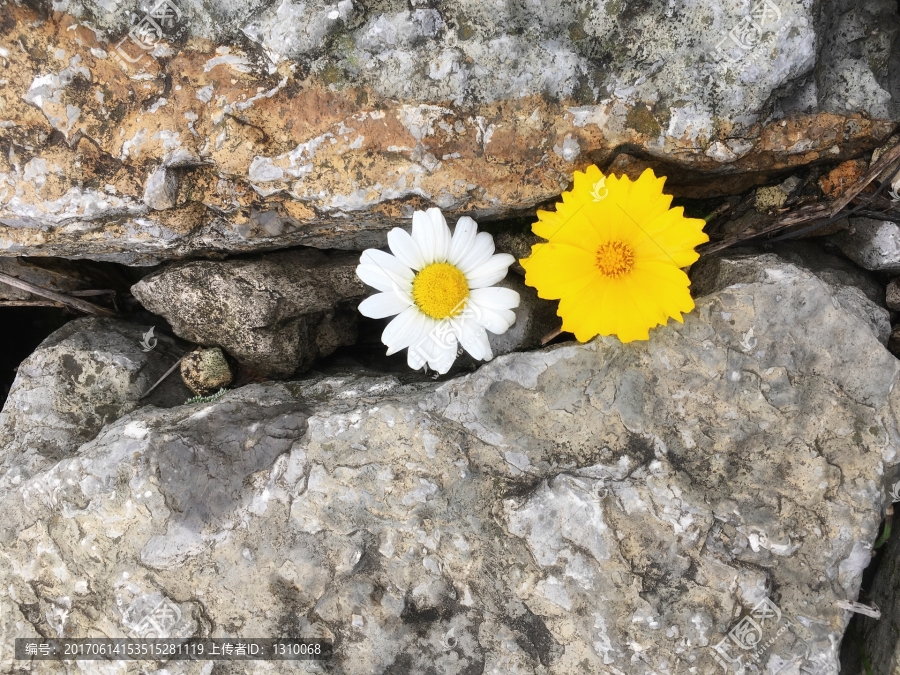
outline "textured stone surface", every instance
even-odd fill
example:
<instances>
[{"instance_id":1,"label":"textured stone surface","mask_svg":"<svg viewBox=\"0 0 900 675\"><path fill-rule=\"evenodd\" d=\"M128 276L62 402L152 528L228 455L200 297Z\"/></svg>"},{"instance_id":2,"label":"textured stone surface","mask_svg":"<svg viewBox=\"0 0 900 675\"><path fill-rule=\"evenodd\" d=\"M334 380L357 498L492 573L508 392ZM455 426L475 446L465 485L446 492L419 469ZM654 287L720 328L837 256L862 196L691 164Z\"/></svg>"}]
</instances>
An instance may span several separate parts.
<instances>
[{"instance_id":1,"label":"textured stone surface","mask_svg":"<svg viewBox=\"0 0 900 675\"><path fill-rule=\"evenodd\" d=\"M339 304L354 298L361 299L368 291L355 274L359 256L341 253L329 256L317 250L299 250L271 254L260 257L217 262L198 261L173 264L143 279L132 288L132 293L147 309L166 318L176 335L201 345L222 347L239 361L262 375L285 377L300 369L308 368L317 357L328 355L338 346L355 342L355 309Z\"/></svg>"},{"instance_id":2,"label":"textured stone surface","mask_svg":"<svg viewBox=\"0 0 900 675\"><path fill-rule=\"evenodd\" d=\"M127 33L147 12L135 1L65 0L37 3L45 13L10 4L0 25L4 79L0 124L11 145L0 156L0 249L15 254L91 257L135 264L212 252L257 250L299 244L356 249L383 243L386 230L428 205L482 219L527 212L567 187L574 169L611 162L622 147L659 163L658 171L673 176L669 186L714 194L758 184L792 166L856 156L885 137L898 117L897 9L894 1L767 2L762 35L751 28L748 2L623 3L618 0L484 3L480 0L378 3L305 1L232 3L180 2L144 50Z\"/></svg>"},{"instance_id":3,"label":"textured stone surface","mask_svg":"<svg viewBox=\"0 0 900 675\"><path fill-rule=\"evenodd\" d=\"M557 303L538 299L536 289L526 285L519 275L508 274L506 279L495 285L516 290L520 298L520 305L513 310L516 315L516 322L503 334L487 333L493 355L497 356L511 353L515 351L524 351L538 347L542 337L561 325L561 320L556 314Z\"/></svg>"},{"instance_id":4,"label":"textured stone surface","mask_svg":"<svg viewBox=\"0 0 900 675\"><path fill-rule=\"evenodd\" d=\"M233 377L230 367L221 349L217 347L208 349L201 349L190 353L181 361L180 370L181 376L185 384L196 394L201 396L210 394L229 385L232 381Z\"/></svg>"},{"instance_id":5,"label":"textured stone surface","mask_svg":"<svg viewBox=\"0 0 900 675\"><path fill-rule=\"evenodd\" d=\"M765 596L779 606L783 631L759 661L789 673L837 673L837 650L849 615L834 603L855 599L881 517L885 477L900 460L898 363L815 275L777 259L762 258L759 275L700 299L696 311L632 344L606 339L497 358L471 375L440 384L400 385L395 378L352 376L242 387L213 402L168 409L142 408L107 426L76 454L22 482L0 501L0 617L3 640L32 635L133 635L137 610L166 600L180 609L181 622L165 628L177 634L326 636L337 642L331 673L660 674L721 672L711 649ZM169 674L202 672L200 663L168 662ZM59 664L36 661L31 673L58 673ZM11 647L4 643L0 668L11 669ZM300 664L299 672L323 672L319 666Z\"/></svg>"},{"instance_id":6,"label":"textured stone surface","mask_svg":"<svg viewBox=\"0 0 900 675\"><path fill-rule=\"evenodd\" d=\"M780 255L770 254L759 255L753 252L730 251L718 256L703 258L691 268L692 294L703 295L732 284L760 281L773 274L788 261L813 273L831 287L835 300L845 311L859 320L861 324L869 328L881 344L887 346L891 335L890 313L884 306L884 290L877 281L866 273L838 257L821 250L817 245L806 242L797 242L785 245L780 251Z\"/></svg>"},{"instance_id":7,"label":"textured stone surface","mask_svg":"<svg viewBox=\"0 0 900 675\"><path fill-rule=\"evenodd\" d=\"M142 335L150 327L129 324L115 319L85 318L71 321L48 337L20 366L0 417L0 494L33 473L75 453L78 447L95 436L105 424L142 405L174 406L182 403L191 393L176 377L168 379L145 400L138 400L184 352L184 347L164 335L158 335L155 350L146 353L140 346Z\"/></svg>"},{"instance_id":8,"label":"textured stone surface","mask_svg":"<svg viewBox=\"0 0 900 675\"><path fill-rule=\"evenodd\" d=\"M900 271L900 225L891 221L868 218L851 218L849 229L836 235L833 240L849 258L865 269L883 271Z\"/></svg>"}]
</instances>

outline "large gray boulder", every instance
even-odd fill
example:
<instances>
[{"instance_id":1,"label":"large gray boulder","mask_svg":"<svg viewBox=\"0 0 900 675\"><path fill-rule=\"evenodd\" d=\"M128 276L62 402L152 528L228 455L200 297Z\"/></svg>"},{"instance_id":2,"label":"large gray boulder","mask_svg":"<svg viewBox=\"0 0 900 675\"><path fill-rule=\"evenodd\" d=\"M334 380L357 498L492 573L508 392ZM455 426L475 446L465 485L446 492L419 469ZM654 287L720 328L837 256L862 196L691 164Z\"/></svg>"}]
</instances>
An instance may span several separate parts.
<instances>
[{"instance_id":1,"label":"large gray boulder","mask_svg":"<svg viewBox=\"0 0 900 675\"><path fill-rule=\"evenodd\" d=\"M144 343L155 347L148 352L140 345L151 326L130 324L116 319L84 318L71 321L48 337L19 365L16 376L0 415L0 495L36 472L74 454L81 445L94 438L103 427L129 412L148 404L169 407L182 404L192 394L177 376L168 379L145 399L141 397L187 350L168 336L157 334Z\"/></svg>"},{"instance_id":2,"label":"large gray boulder","mask_svg":"<svg viewBox=\"0 0 900 675\"><path fill-rule=\"evenodd\" d=\"M139 636L141 617L164 601L170 610L162 630L174 635L320 636L335 639L336 658L326 667L303 663L299 672L548 674L722 672L717 659L739 659L764 672L836 674L841 637L850 615L836 603L855 600L885 503L884 478L900 460L898 363L815 275L781 261L762 260L763 275L702 297L684 321L653 330L650 341L624 344L613 338L500 357L465 377L437 383L401 385L394 377L338 376L243 387L211 403L169 409L143 408L115 421L71 456L23 481L0 501L1 669L12 670L12 636ZM167 674L207 672L202 664L168 661ZM30 673L58 673L58 663L36 661Z\"/></svg>"},{"instance_id":3,"label":"large gray boulder","mask_svg":"<svg viewBox=\"0 0 900 675\"><path fill-rule=\"evenodd\" d=\"M566 189L576 168L631 157L633 171L649 163L671 178L669 186L697 196L741 191L799 165L854 157L880 143L900 120L900 56L895 48L899 20L894 0L803 2L744 0L624 3L620 0L413 1L291 0L140 2L136 0L40 0L10 6L0 30L0 44L14 45L27 31L29 46L4 50L3 126L27 152L0 157L0 249L19 255L86 257L139 264L212 252L257 251L298 244L355 249L383 243L386 231L424 206L438 206L450 214L489 218L526 213Z\"/></svg>"},{"instance_id":4,"label":"large gray boulder","mask_svg":"<svg viewBox=\"0 0 900 675\"><path fill-rule=\"evenodd\" d=\"M341 253L328 256L317 250L298 250L271 254L260 257L222 261L193 261L173 264L143 279L132 287L132 293L147 309L166 318L178 336L202 345L222 347L243 364L264 376L286 377L298 370L308 369L316 358L330 354L339 346L353 344L356 339L356 311L346 301L362 298L369 291L355 274L359 256Z\"/></svg>"}]
</instances>

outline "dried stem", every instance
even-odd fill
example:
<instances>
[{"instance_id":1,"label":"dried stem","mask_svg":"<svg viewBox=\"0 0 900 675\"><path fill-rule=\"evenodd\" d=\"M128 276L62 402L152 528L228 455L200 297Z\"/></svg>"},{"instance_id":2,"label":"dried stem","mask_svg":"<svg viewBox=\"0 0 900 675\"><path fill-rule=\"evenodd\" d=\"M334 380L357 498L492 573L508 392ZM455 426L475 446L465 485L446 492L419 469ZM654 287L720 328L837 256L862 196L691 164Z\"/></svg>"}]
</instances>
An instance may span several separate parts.
<instances>
[{"instance_id":1,"label":"dried stem","mask_svg":"<svg viewBox=\"0 0 900 675\"><path fill-rule=\"evenodd\" d=\"M781 215L768 224L751 232L702 247L701 255L708 255L740 243L793 226L823 219L827 222L817 224L813 229L818 229L845 216L840 212L849 204L875 179L900 159L900 143L882 155L876 163L838 198L828 203L820 203L809 205ZM799 235L806 231L801 231L784 236ZM857 208L869 205L867 203ZM873 199L880 198L876 195Z\"/></svg>"},{"instance_id":2,"label":"dried stem","mask_svg":"<svg viewBox=\"0 0 900 675\"><path fill-rule=\"evenodd\" d=\"M65 295L30 283L4 273L0 273L0 282L63 304L87 313L105 316L116 316L115 312L104 307L82 300Z\"/></svg>"},{"instance_id":3,"label":"dried stem","mask_svg":"<svg viewBox=\"0 0 900 675\"><path fill-rule=\"evenodd\" d=\"M562 325L559 328L552 331L544 336L541 340L541 346L545 345L552 340L558 336L562 333Z\"/></svg>"}]
</instances>

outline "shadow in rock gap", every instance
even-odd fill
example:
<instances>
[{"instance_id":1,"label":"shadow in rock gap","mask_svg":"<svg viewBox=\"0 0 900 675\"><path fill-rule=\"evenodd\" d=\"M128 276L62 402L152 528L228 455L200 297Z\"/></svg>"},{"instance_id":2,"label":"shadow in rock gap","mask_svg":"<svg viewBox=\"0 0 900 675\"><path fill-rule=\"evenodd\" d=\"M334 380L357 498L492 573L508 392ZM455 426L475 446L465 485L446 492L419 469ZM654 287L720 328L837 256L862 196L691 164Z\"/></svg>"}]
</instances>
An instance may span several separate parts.
<instances>
[{"instance_id":1,"label":"shadow in rock gap","mask_svg":"<svg viewBox=\"0 0 900 675\"><path fill-rule=\"evenodd\" d=\"M12 384L16 376L16 370L21 362L32 353L39 344L52 333L76 316L64 309L49 307L0 307L3 329L0 333L0 408L4 404Z\"/></svg>"},{"instance_id":2,"label":"shadow in rock gap","mask_svg":"<svg viewBox=\"0 0 900 675\"><path fill-rule=\"evenodd\" d=\"M871 606L876 605L881 612L881 619L876 619L860 614L853 614L844 635L840 651L841 675L891 675L900 671L900 587L900 507L900 503L894 505L895 512L889 526L887 519L882 526L875 544L877 548L870 564L864 572L858 602Z\"/></svg>"}]
</instances>

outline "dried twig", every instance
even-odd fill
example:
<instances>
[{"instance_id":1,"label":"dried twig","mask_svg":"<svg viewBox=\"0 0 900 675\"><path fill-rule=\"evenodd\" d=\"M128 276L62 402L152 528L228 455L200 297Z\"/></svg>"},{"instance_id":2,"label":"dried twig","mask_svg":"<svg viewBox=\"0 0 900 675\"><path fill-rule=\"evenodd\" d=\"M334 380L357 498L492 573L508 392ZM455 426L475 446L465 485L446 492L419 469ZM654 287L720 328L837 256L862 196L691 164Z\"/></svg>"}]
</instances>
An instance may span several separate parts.
<instances>
[{"instance_id":1,"label":"dried twig","mask_svg":"<svg viewBox=\"0 0 900 675\"><path fill-rule=\"evenodd\" d=\"M558 336L562 333L562 325L559 328L552 331L544 336L541 340L541 346L545 345L552 340Z\"/></svg>"},{"instance_id":2,"label":"dried twig","mask_svg":"<svg viewBox=\"0 0 900 675\"><path fill-rule=\"evenodd\" d=\"M874 196L848 213L842 213L843 209L859 195L867 186L900 158L900 143L883 154L876 163L838 198L828 203L821 203L809 205L777 217L770 223L749 233L734 237L702 247L701 254L707 255L746 241L793 226L815 221L824 220L808 228L786 234L775 240L793 238L828 225L869 206L871 201L876 199L890 181L885 179Z\"/></svg>"},{"instance_id":3,"label":"dried twig","mask_svg":"<svg viewBox=\"0 0 900 675\"><path fill-rule=\"evenodd\" d=\"M185 355L180 358L176 362L154 385L138 398L138 400L142 400L146 397L160 385L179 365L185 357Z\"/></svg>"},{"instance_id":4,"label":"dried twig","mask_svg":"<svg viewBox=\"0 0 900 675\"><path fill-rule=\"evenodd\" d=\"M107 295L115 295L116 291L107 289L103 289L101 290L80 290L68 291L67 294L71 296L80 297L85 297Z\"/></svg>"},{"instance_id":5,"label":"dried twig","mask_svg":"<svg viewBox=\"0 0 900 675\"><path fill-rule=\"evenodd\" d=\"M90 302L65 295L30 283L4 273L0 273L0 282L58 302L86 313L107 316L116 316L116 312Z\"/></svg>"},{"instance_id":6,"label":"dried twig","mask_svg":"<svg viewBox=\"0 0 900 675\"><path fill-rule=\"evenodd\" d=\"M68 309L65 304L49 300L2 300L0 303L0 307L50 307Z\"/></svg>"}]
</instances>

